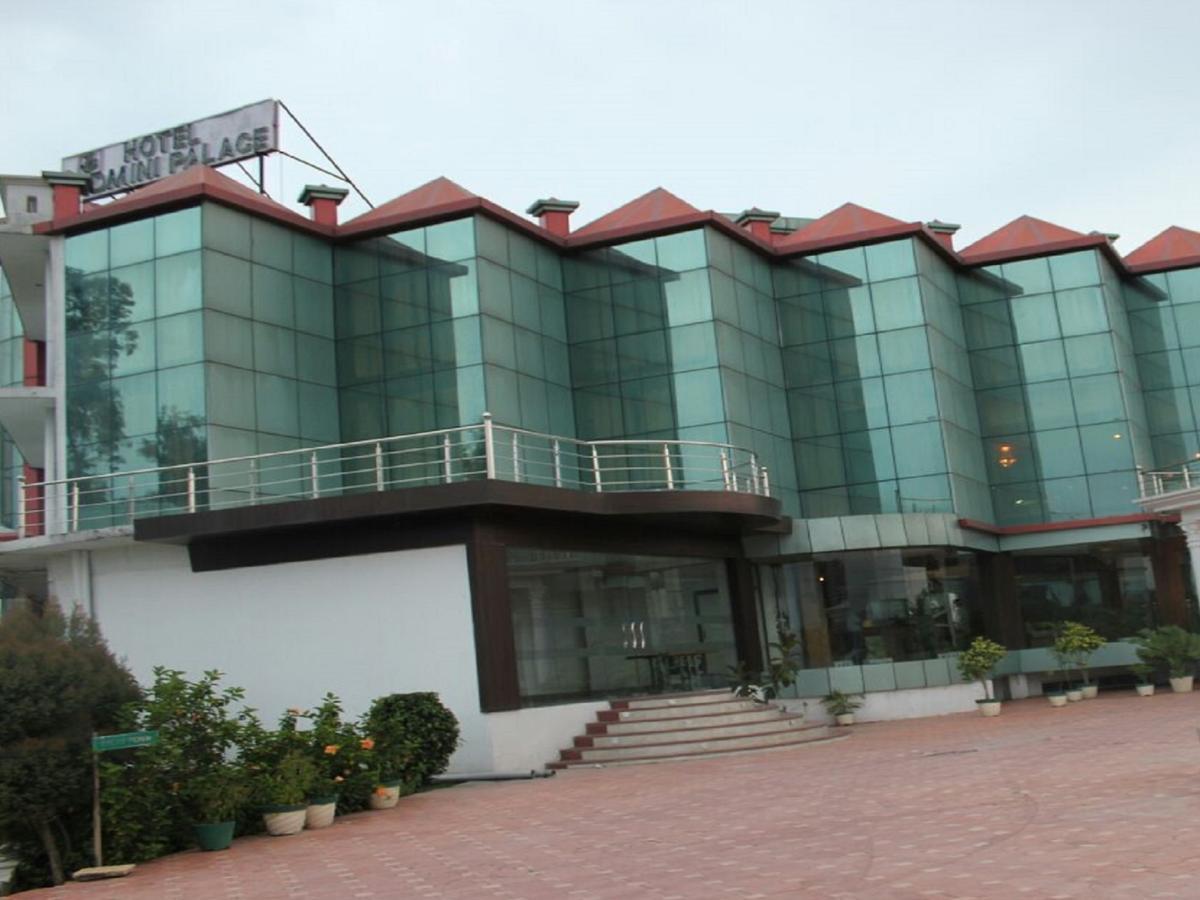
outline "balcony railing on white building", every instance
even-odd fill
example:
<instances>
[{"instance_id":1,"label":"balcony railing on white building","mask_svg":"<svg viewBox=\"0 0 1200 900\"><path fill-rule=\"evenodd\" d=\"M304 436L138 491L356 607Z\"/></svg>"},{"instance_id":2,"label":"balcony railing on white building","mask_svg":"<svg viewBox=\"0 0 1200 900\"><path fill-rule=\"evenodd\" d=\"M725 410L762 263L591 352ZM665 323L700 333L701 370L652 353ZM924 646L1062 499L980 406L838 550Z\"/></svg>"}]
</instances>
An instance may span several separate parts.
<instances>
[{"instance_id":1,"label":"balcony railing on white building","mask_svg":"<svg viewBox=\"0 0 1200 900\"><path fill-rule=\"evenodd\" d=\"M1192 459L1176 466L1155 470L1138 469L1139 494L1142 499L1152 498L1176 492L1200 487L1200 459Z\"/></svg>"},{"instance_id":2,"label":"balcony railing on white building","mask_svg":"<svg viewBox=\"0 0 1200 900\"><path fill-rule=\"evenodd\" d=\"M19 489L18 536L68 533L130 524L139 518L490 479L594 492L713 490L770 496L769 474L752 452L727 444L684 440L585 441L501 425L485 414L480 425L177 465L25 484Z\"/></svg>"}]
</instances>

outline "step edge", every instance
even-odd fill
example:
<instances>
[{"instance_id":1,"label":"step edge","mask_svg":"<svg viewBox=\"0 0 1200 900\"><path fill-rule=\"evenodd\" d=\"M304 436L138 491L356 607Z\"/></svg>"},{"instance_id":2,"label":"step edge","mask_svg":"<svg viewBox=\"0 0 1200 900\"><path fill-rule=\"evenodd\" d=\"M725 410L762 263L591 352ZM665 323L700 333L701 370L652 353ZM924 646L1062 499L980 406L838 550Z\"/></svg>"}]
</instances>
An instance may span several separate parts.
<instances>
[{"instance_id":1,"label":"step edge","mask_svg":"<svg viewBox=\"0 0 1200 900\"><path fill-rule=\"evenodd\" d=\"M601 767L616 763L624 764L628 763L678 759L685 760L692 757L714 756L728 753L751 752L758 750L772 750L795 746L841 741L850 738L849 734L832 733L828 736L807 740L780 744L757 748L736 748L721 750L709 750L690 753L661 755L645 757L630 757L618 760L573 760L569 761L559 760L545 764L547 768L561 769L584 766Z\"/></svg>"},{"instance_id":2,"label":"step edge","mask_svg":"<svg viewBox=\"0 0 1200 900\"><path fill-rule=\"evenodd\" d=\"M634 748L640 749L648 747L663 746L672 746L721 741L740 740L777 735L802 733L813 730L822 729L829 730L829 725L814 725L807 728L786 728L749 735L736 735L688 740L666 741L630 745L626 747L591 747L585 748L573 747L568 749L572 751L597 750L620 750Z\"/></svg>"}]
</instances>

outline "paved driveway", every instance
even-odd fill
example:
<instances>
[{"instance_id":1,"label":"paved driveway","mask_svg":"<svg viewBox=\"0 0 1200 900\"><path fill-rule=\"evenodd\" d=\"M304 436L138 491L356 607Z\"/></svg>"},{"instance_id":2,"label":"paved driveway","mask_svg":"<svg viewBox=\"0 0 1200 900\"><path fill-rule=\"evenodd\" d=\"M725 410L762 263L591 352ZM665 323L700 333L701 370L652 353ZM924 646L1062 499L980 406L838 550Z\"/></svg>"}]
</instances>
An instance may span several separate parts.
<instances>
[{"instance_id":1,"label":"paved driveway","mask_svg":"<svg viewBox=\"0 0 1200 900\"><path fill-rule=\"evenodd\" d=\"M754 755L660 765L569 772L544 781L461 786L407 798L394 810L349 816L326 830L291 837L239 839L228 853L182 853L142 866L128 879L32 893L25 897L81 900L157 898L577 898L965 898L1200 898L1200 694L1141 697L1122 692L1055 710L1042 699L1006 704L1002 717L987 720L974 714L856 726L848 740Z\"/></svg>"}]
</instances>

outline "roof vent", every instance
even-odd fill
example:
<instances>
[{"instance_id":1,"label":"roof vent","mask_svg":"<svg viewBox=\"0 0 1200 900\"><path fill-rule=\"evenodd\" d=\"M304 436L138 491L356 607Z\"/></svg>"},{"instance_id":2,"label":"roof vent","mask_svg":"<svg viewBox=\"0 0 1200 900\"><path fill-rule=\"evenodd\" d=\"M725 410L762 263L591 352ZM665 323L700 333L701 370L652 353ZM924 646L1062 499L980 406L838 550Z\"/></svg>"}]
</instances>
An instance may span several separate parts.
<instances>
[{"instance_id":1,"label":"roof vent","mask_svg":"<svg viewBox=\"0 0 1200 900\"><path fill-rule=\"evenodd\" d=\"M535 201L527 210L528 214L537 217L542 228L555 235L562 237L568 236L570 230L569 217L579 206L579 202L558 200L557 198L550 197Z\"/></svg>"},{"instance_id":2,"label":"roof vent","mask_svg":"<svg viewBox=\"0 0 1200 900\"><path fill-rule=\"evenodd\" d=\"M953 243L953 235L962 227L957 224L943 222L940 220L936 219L926 223L926 227L943 246L952 251L954 250Z\"/></svg>"},{"instance_id":3,"label":"roof vent","mask_svg":"<svg viewBox=\"0 0 1200 900\"><path fill-rule=\"evenodd\" d=\"M735 220L735 224L750 231L751 234L767 242L771 242L771 224L781 217L779 212L763 210L757 207L752 207L739 214Z\"/></svg>"}]
</instances>

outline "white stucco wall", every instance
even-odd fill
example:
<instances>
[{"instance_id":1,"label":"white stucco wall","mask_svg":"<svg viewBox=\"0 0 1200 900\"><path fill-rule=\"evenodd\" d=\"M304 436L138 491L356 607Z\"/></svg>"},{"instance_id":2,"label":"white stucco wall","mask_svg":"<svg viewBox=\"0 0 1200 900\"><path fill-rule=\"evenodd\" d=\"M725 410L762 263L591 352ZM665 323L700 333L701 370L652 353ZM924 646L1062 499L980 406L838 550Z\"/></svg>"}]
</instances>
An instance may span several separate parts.
<instances>
[{"instance_id":1,"label":"white stucco wall","mask_svg":"<svg viewBox=\"0 0 1200 900\"><path fill-rule=\"evenodd\" d=\"M597 710L610 708L606 700L580 703L523 709L490 714L488 718L495 770L499 772L526 772L532 770L542 770L547 763L559 759L559 750L571 747L574 736L585 734L587 723L594 721Z\"/></svg>"},{"instance_id":2,"label":"white stucco wall","mask_svg":"<svg viewBox=\"0 0 1200 900\"><path fill-rule=\"evenodd\" d=\"M361 714L375 697L392 692L435 691L460 720L464 744L451 760L451 771L492 771L491 730L480 709L466 553L462 545L193 574L184 547L137 544L90 552L90 570L82 553L57 557L49 567L50 591L66 609L77 602L91 609L115 654L124 657L138 680L147 683L156 664L183 670L193 677L207 669L221 669L226 684L242 686L265 722L272 723L287 707L315 705L327 690L339 695L349 716Z\"/></svg>"}]
</instances>

